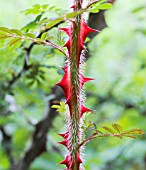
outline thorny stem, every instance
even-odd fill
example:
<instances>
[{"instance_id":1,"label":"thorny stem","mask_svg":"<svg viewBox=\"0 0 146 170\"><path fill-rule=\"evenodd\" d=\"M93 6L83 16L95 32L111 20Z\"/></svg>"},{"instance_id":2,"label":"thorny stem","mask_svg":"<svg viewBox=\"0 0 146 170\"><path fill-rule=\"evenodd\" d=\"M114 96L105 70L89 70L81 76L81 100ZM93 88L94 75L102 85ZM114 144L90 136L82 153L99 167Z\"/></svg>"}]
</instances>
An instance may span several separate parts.
<instances>
[{"instance_id":1,"label":"thorny stem","mask_svg":"<svg viewBox=\"0 0 146 170\"><path fill-rule=\"evenodd\" d=\"M80 151L79 144L81 143L82 133L81 125L82 123L82 115L86 112L92 111L84 106L83 103L84 99L82 99L82 86L87 82L94 79L88 78L83 76L81 70L82 62L82 51L84 48L84 43L87 36L90 32L94 32L96 31L88 27L82 16L82 14L78 14L80 15L75 16L73 20L68 28L60 28L65 32L66 32L69 37L69 38L65 45L64 45L68 50L68 54L67 63L65 67L63 69L65 73L63 79L58 83L57 84L61 87L63 88L69 109L70 113L69 112L68 123L68 129L67 133L61 135L65 140L61 142L60 143L66 146L69 152L65 159L61 162L59 163L64 164L67 166L67 170L81 170L80 165L82 162L80 155ZM81 11L82 9L82 0L74 0L73 6L72 7L74 12Z\"/></svg>"},{"instance_id":2,"label":"thorny stem","mask_svg":"<svg viewBox=\"0 0 146 170\"><path fill-rule=\"evenodd\" d=\"M78 44L79 40L81 23L81 15L79 15L75 17L75 21L72 26L73 26L72 37L71 51L70 58L70 74L71 84L72 90L71 88L72 94L72 115L70 127L71 134L72 136L70 137L71 141L70 142L72 146L71 155L74 159L73 167L72 170L77 170L78 168L77 161L77 157L76 155L80 140L79 134L81 130L80 129L80 109L79 111L80 103L80 91L79 87L80 83L79 72L79 67L78 63L79 57L79 48ZM75 11L79 11L81 8L80 0L76 0L75 2L76 6Z\"/></svg>"}]
</instances>

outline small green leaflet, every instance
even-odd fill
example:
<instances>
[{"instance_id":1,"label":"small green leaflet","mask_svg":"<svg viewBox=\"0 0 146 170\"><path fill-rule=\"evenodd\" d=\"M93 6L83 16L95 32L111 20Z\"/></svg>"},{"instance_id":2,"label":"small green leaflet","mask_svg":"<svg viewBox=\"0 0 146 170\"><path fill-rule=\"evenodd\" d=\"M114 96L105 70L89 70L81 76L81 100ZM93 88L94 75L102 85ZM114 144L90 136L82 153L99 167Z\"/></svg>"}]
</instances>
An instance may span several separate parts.
<instances>
[{"instance_id":1,"label":"small green leaflet","mask_svg":"<svg viewBox=\"0 0 146 170\"><path fill-rule=\"evenodd\" d=\"M0 27L0 32L5 33L12 34L12 33L8 28L4 27Z\"/></svg>"},{"instance_id":2,"label":"small green leaflet","mask_svg":"<svg viewBox=\"0 0 146 170\"><path fill-rule=\"evenodd\" d=\"M61 11L61 9L57 8L54 6L49 6L49 4L39 5L41 4L36 4L32 6L33 7L28 9L21 11L25 13L25 15L31 15L29 14L34 15L38 15L38 14L52 11L54 11L52 12L56 11L54 12Z\"/></svg>"},{"instance_id":3,"label":"small green leaflet","mask_svg":"<svg viewBox=\"0 0 146 170\"><path fill-rule=\"evenodd\" d=\"M112 4L108 3L103 4L99 5L98 9L102 10L106 10L111 8L112 6Z\"/></svg>"},{"instance_id":4,"label":"small green leaflet","mask_svg":"<svg viewBox=\"0 0 146 170\"><path fill-rule=\"evenodd\" d=\"M43 40L47 39L48 35L48 32L44 32L41 36L41 40L45 41Z\"/></svg>"},{"instance_id":5,"label":"small green leaflet","mask_svg":"<svg viewBox=\"0 0 146 170\"><path fill-rule=\"evenodd\" d=\"M22 36L23 34L20 30L14 29L10 29L11 32L17 35Z\"/></svg>"},{"instance_id":6,"label":"small green leaflet","mask_svg":"<svg viewBox=\"0 0 146 170\"><path fill-rule=\"evenodd\" d=\"M25 35L29 37L34 39L35 38L37 37L33 34L31 33L26 33Z\"/></svg>"},{"instance_id":7,"label":"small green leaflet","mask_svg":"<svg viewBox=\"0 0 146 170\"><path fill-rule=\"evenodd\" d=\"M96 3L94 3L94 4L90 6L88 10L93 13L98 13L100 9L101 10L106 10L111 8L112 6L112 4L111 3L107 3L107 0L104 0L100 1Z\"/></svg>"},{"instance_id":8,"label":"small green leaflet","mask_svg":"<svg viewBox=\"0 0 146 170\"><path fill-rule=\"evenodd\" d=\"M120 133L123 129L122 126L116 123L112 124L112 126L116 131Z\"/></svg>"},{"instance_id":9,"label":"small green leaflet","mask_svg":"<svg viewBox=\"0 0 146 170\"><path fill-rule=\"evenodd\" d=\"M10 36L4 34L0 34L0 39L3 39L10 38Z\"/></svg>"},{"instance_id":10,"label":"small green leaflet","mask_svg":"<svg viewBox=\"0 0 146 170\"><path fill-rule=\"evenodd\" d=\"M136 134L137 135L145 134L142 130L138 128L127 130L123 130L122 126L116 123L114 123L113 125L112 123L112 128L105 126L101 127L104 129L109 132L110 132L109 134L107 133L101 134L103 135L99 137L105 137L110 136L117 137L121 139L124 137L127 137L135 139L136 138Z\"/></svg>"},{"instance_id":11,"label":"small green leaflet","mask_svg":"<svg viewBox=\"0 0 146 170\"><path fill-rule=\"evenodd\" d=\"M57 109L56 111L63 113L66 111L66 106L64 102L60 102L60 105L52 105L51 109L52 108Z\"/></svg>"},{"instance_id":12,"label":"small green leaflet","mask_svg":"<svg viewBox=\"0 0 146 170\"><path fill-rule=\"evenodd\" d=\"M109 132L113 134L115 133L114 130L109 127L105 126L102 127L102 128Z\"/></svg>"},{"instance_id":13,"label":"small green leaflet","mask_svg":"<svg viewBox=\"0 0 146 170\"><path fill-rule=\"evenodd\" d=\"M144 133L141 129L135 128L136 129L127 130L122 133L128 134L132 134L136 135L140 134L144 134Z\"/></svg>"},{"instance_id":14,"label":"small green leaflet","mask_svg":"<svg viewBox=\"0 0 146 170\"><path fill-rule=\"evenodd\" d=\"M0 39L4 39L11 38L10 42L9 43L10 47L11 46L15 44L17 44L22 40L30 40L35 42L39 44L43 41L42 40L37 38L36 37L34 34L30 33L24 33L20 30L14 29L10 29L6 27L0 27Z\"/></svg>"},{"instance_id":15,"label":"small green leaflet","mask_svg":"<svg viewBox=\"0 0 146 170\"><path fill-rule=\"evenodd\" d=\"M75 12L71 12L63 16L53 19L46 19L39 22L41 24L45 23L46 25L46 23L48 24L44 27L47 29L51 28L52 27L61 22L65 21L67 19L71 19L78 15L83 13L84 12L86 11L82 10L81 11Z\"/></svg>"},{"instance_id":16,"label":"small green leaflet","mask_svg":"<svg viewBox=\"0 0 146 170\"><path fill-rule=\"evenodd\" d=\"M21 40L21 38L13 38L9 43L10 47L11 46L20 42Z\"/></svg>"}]
</instances>

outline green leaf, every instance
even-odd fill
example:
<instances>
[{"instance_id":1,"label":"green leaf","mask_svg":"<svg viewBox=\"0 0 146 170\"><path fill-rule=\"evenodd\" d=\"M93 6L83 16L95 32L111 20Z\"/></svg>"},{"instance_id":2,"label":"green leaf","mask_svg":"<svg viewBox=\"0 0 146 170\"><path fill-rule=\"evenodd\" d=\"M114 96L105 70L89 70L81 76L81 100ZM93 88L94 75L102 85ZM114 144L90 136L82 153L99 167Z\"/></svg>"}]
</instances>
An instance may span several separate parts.
<instances>
[{"instance_id":1,"label":"green leaf","mask_svg":"<svg viewBox=\"0 0 146 170\"><path fill-rule=\"evenodd\" d=\"M29 37L34 39L35 38L37 37L33 34L31 33L26 33L25 35Z\"/></svg>"},{"instance_id":2,"label":"green leaf","mask_svg":"<svg viewBox=\"0 0 146 170\"><path fill-rule=\"evenodd\" d=\"M48 35L48 32L46 32L42 34L41 39L41 40L45 41L43 40L47 39Z\"/></svg>"},{"instance_id":3,"label":"green leaf","mask_svg":"<svg viewBox=\"0 0 146 170\"><path fill-rule=\"evenodd\" d=\"M112 6L112 4L110 3L104 3L106 4L102 4L98 6L98 9L102 10L106 10L111 8Z\"/></svg>"},{"instance_id":4,"label":"green leaf","mask_svg":"<svg viewBox=\"0 0 146 170\"><path fill-rule=\"evenodd\" d=\"M60 102L61 107L66 107L65 102Z\"/></svg>"},{"instance_id":5,"label":"green leaf","mask_svg":"<svg viewBox=\"0 0 146 170\"><path fill-rule=\"evenodd\" d=\"M122 136L131 138L136 139L136 137L132 135L124 134Z\"/></svg>"},{"instance_id":6,"label":"green leaf","mask_svg":"<svg viewBox=\"0 0 146 170\"><path fill-rule=\"evenodd\" d=\"M0 35L0 39L4 39L9 38L11 37L9 35L1 34Z\"/></svg>"},{"instance_id":7,"label":"green leaf","mask_svg":"<svg viewBox=\"0 0 146 170\"><path fill-rule=\"evenodd\" d=\"M35 38L37 39L34 39L34 43L35 42L39 44L43 43L41 42L43 41L39 38Z\"/></svg>"},{"instance_id":8,"label":"green leaf","mask_svg":"<svg viewBox=\"0 0 146 170\"><path fill-rule=\"evenodd\" d=\"M50 108L54 108L58 110L55 110L62 113L66 111L66 106L64 102L60 102L60 105L54 105Z\"/></svg>"},{"instance_id":9,"label":"green leaf","mask_svg":"<svg viewBox=\"0 0 146 170\"><path fill-rule=\"evenodd\" d=\"M35 22L37 21L33 21L29 23L21 29L25 32L26 32L31 29L33 30L34 29L38 27L37 23Z\"/></svg>"},{"instance_id":10,"label":"green leaf","mask_svg":"<svg viewBox=\"0 0 146 170\"><path fill-rule=\"evenodd\" d=\"M115 133L112 129L106 126L103 126L102 128L108 131L113 134Z\"/></svg>"},{"instance_id":11,"label":"green leaf","mask_svg":"<svg viewBox=\"0 0 146 170\"><path fill-rule=\"evenodd\" d=\"M51 109L52 108L53 108L57 109L60 108L60 105L52 105Z\"/></svg>"},{"instance_id":12,"label":"green leaf","mask_svg":"<svg viewBox=\"0 0 146 170\"><path fill-rule=\"evenodd\" d=\"M41 6L43 7L41 8L45 9L50 5L46 4Z\"/></svg>"},{"instance_id":13,"label":"green leaf","mask_svg":"<svg viewBox=\"0 0 146 170\"><path fill-rule=\"evenodd\" d=\"M24 10L25 11L21 11L25 13L25 15L34 14L39 14L41 12L40 8L41 8L40 4L35 4L32 8Z\"/></svg>"},{"instance_id":14,"label":"green leaf","mask_svg":"<svg viewBox=\"0 0 146 170\"><path fill-rule=\"evenodd\" d=\"M144 134L144 132L140 129L137 128L129 130L122 132L125 134L132 134L136 135L140 134Z\"/></svg>"},{"instance_id":15,"label":"green leaf","mask_svg":"<svg viewBox=\"0 0 146 170\"><path fill-rule=\"evenodd\" d=\"M121 139L122 139L122 135L118 136L114 136L117 137Z\"/></svg>"},{"instance_id":16,"label":"green leaf","mask_svg":"<svg viewBox=\"0 0 146 170\"><path fill-rule=\"evenodd\" d=\"M112 6L112 4L110 3L104 3L107 2L106 0L102 0L102 1L95 3L91 6L90 6L88 10L93 13L98 13L100 9L101 10L106 10L111 8Z\"/></svg>"},{"instance_id":17,"label":"green leaf","mask_svg":"<svg viewBox=\"0 0 146 170\"><path fill-rule=\"evenodd\" d=\"M13 33L7 28L5 27L0 27L0 32L3 32L11 34Z\"/></svg>"},{"instance_id":18,"label":"green leaf","mask_svg":"<svg viewBox=\"0 0 146 170\"><path fill-rule=\"evenodd\" d=\"M16 29L11 29L10 31L13 33L18 34L16 35L22 36L23 35L21 31Z\"/></svg>"},{"instance_id":19,"label":"green leaf","mask_svg":"<svg viewBox=\"0 0 146 170\"><path fill-rule=\"evenodd\" d=\"M45 28L45 29L49 29L62 21L64 21L64 19L65 18L62 17L58 18L54 20L48 20L46 21L50 23L46 25Z\"/></svg>"},{"instance_id":20,"label":"green leaf","mask_svg":"<svg viewBox=\"0 0 146 170\"><path fill-rule=\"evenodd\" d=\"M21 38L13 38L9 43L10 47L11 46L20 42L21 40Z\"/></svg>"},{"instance_id":21,"label":"green leaf","mask_svg":"<svg viewBox=\"0 0 146 170\"><path fill-rule=\"evenodd\" d=\"M81 11L75 12L71 12L65 15L52 20L53 19L47 19L40 21L40 24L45 23L49 23L44 27L47 29L49 29L59 23L66 20L66 19L70 19L75 17L76 16L83 13L84 12L82 9Z\"/></svg>"},{"instance_id":22,"label":"green leaf","mask_svg":"<svg viewBox=\"0 0 146 170\"><path fill-rule=\"evenodd\" d=\"M103 135L103 132L99 130L97 130L98 133L102 135Z\"/></svg>"},{"instance_id":23,"label":"green leaf","mask_svg":"<svg viewBox=\"0 0 146 170\"><path fill-rule=\"evenodd\" d=\"M81 11L73 12L66 14L65 18L73 18L78 15L83 13L84 11L82 9Z\"/></svg>"},{"instance_id":24,"label":"green leaf","mask_svg":"<svg viewBox=\"0 0 146 170\"><path fill-rule=\"evenodd\" d=\"M135 13L139 12L145 9L146 7L146 6L140 6L136 8L131 12Z\"/></svg>"},{"instance_id":25,"label":"green leaf","mask_svg":"<svg viewBox=\"0 0 146 170\"><path fill-rule=\"evenodd\" d=\"M112 126L116 131L120 133L123 129L121 125L115 123L113 124L112 125Z\"/></svg>"},{"instance_id":26,"label":"green leaf","mask_svg":"<svg viewBox=\"0 0 146 170\"><path fill-rule=\"evenodd\" d=\"M98 7L96 10L96 8L89 11L92 13L98 13L99 11Z\"/></svg>"}]
</instances>

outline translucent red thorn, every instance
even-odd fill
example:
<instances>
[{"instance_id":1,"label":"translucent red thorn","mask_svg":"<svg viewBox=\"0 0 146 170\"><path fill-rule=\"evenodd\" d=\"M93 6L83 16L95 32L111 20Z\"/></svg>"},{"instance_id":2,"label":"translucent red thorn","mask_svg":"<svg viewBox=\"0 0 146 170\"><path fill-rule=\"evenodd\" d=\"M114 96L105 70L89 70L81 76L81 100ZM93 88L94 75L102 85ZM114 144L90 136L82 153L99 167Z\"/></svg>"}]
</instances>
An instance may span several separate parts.
<instances>
[{"instance_id":1,"label":"translucent red thorn","mask_svg":"<svg viewBox=\"0 0 146 170\"><path fill-rule=\"evenodd\" d=\"M63 145L67 147L67 145L68 141L66 140L59 142L58 143Z\"/></svg>"},{"instance_id":2,"label":"translucent red thorn","mask_svg":"<svg viewBox=\"0 0 146 170\"><path fill-rule=\"evenodd\" d=\"M70 28L69 27L67 28L59 28L60 31L64 31L69 37L70 35L70 31L69 33Z\"/></svg>"},{"instance_id":3,"label":"translucent red thorn","mask_svg":"<svg viewBox=\"0 0 146 170\"><path fill-rule=\"evenodd\" d=\"M70 7L74 9L76 8L76 4L75 3Z\"/></svg>"},{"instance_id":4,"label":"translucent red thorn","mask_svg":"<svg viewBox=\"0 0 146 170\"><path fill-rule=\"evenodd\" d=\"M65 159L58 164L63 164L66 165L69 169L70 156L68 154Z\"/></svg>"},{"instance_id":5,"label":"translucent red thorn","mask_svg":"<svg viewBox=\"0 0 146 170\"><path fill-rule=\"evenodd\" d=\"M82 75L80 75L81 82L80 83L80 87L82 90L82 86L87 82L94 80L94 78L89 78Z\"/></svg>"},{"instance_id":6,"label":"translucent red thorn","mask_svg":"<svg viewBox=\"0 0 146 170\"><path fill-rule=\"evenodd\" d=\"M78 150L76 154L77 158L78 164L82 163L82 161L79 155Z\"/></svg>"},{"instance_id":7,"label":"translucent red thorn","mask_svg":"<svg viewBox=\"0 0 146 170\"><path fill-rule=\"evenodd\" d=\"M65 159L61 162L58 164L63 164L67 166L67 169L65 170L71 170L74 162L73 158L68 154Z\"/></svg>"},{"instance_id":8,"label":"translucent red thorn","mask_svg":"<svg viewBox=\"0 0 146 170\"><path fill-rule=\"evenodd\" d=\"M83 76L83 80L84 82L88 82L96 79L93 78L90 78L86 77Z\"/></svg>"},{"instance_id":9,"label":"translucent red thorn","mask_svg":"<svg viewBox=\"0 0 146 170\"><path fill-rule=\"evenodd\" d=\"M67 47L69 54L70 52L70 39L68 39L68 40L64 45L63 47Z\"/></svg>"},{"instance_id":10,"label":"translucent red thorn","mask_svg":"<svg viewBox=\"0 0 146 170\"><path fill-rule=\"evenodd\" d=\"M63 78L62 79L59 83L55 84L59 86L64 90L64 92L66 99L69 98L70 94L70 81L69 76L70 78L69 73L69 68L68 70L69 66L67 66L61 69L65 70L63 71L65 72Z\"/></svg>"},{"instance_id":11,"label":"translucent red thorn","mask_svg":"<svg viewBox=\"0 0 146 170\"><path fill-rule=\"evenodd\" d=\"M98 32L98 30L93 29L88 26L84 20L83 18L82 21L81 27L82 33L81 34L82 42L83 44L88 34L92 32Z\"/></svg>"},{"instance_id":12,"label":"translucent red thorn","mask_svg":"<svg viewBox=\"0 0 146 170\"><path fill-rule=\"evenodd\" d=\"M62 134L57 134L59 135L65 139L67 139L69 134L68 130L67 132Z\"/></svg>"},{"instance_id":13,"label":"translucent red thorn","mask_svg":"<svg viewBox=\"0 0 146 170\"><path fill-rule=\"evenodd\" d=\"M81 110L80 117L82 117L85 112L94 112L92 110L86 107L82 104L81 106Z\"/></svg>"}]
</instances>

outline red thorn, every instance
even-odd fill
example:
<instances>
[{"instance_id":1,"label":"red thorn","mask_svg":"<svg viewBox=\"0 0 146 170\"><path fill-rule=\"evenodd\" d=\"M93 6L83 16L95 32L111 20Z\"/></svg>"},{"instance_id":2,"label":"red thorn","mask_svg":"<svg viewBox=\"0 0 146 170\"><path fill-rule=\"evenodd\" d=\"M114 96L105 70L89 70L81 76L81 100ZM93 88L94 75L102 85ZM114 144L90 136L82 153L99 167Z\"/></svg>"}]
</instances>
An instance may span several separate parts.
<instances>
[{"instance_id":1,"label":"red thorn","mask_svg":"<svg viewBox=\"0 0 146 170\"><path fill-rule=\"evenodd\" d=\"M58 164L63 164L67 166L69 169L69 165L70 157L68 154L65 159Z\"/></svg>"},{"instance_id":2,"label":"red thorn","mask_svg":"<svg viewBox=\"0 0 146 170\"><path fill-rule=\"evenodd\" d=\"M66 66L63 68L62 68L64 71L65 72L63 77L61 81L55 85L61 86L60 87L64 90L64 92L66 99L68 99L70 95L70 83L69 76L70 78L69 72L69 68L68 70L69 66L68 65Z\"/></svg>"},{"instance_id":3,"label":"red thorn","mask_svg":"<svg viewBox=\"0 0 146 170\"><path fill-rule=\"evenodd\" d=\"M57 134L59 135L65 139L69 138L68 137L68 130L67 132L62 134Z\"/></svg>"},{"instance_id":4,"label":"red thorn","mask_svg":"<svg viewBox=\"0 0 146 170\"><path fill-rule=\"evenodd\" d=\"M81 22L81 27L80 38L78 44L79 48L80 46L79 50L79 54L78 63L80 63L80 56L81 52L84 48L84 43L86 38L90 32L96 32L98 31L89 27L88 26L84 20L83 18Z\"/></svg>"},{"instance_id":5,"label":"red thorn","mask_svg":"<svg viewBox=\"0 0 146 170\"><path fill-rule=\"evenodd\" d=\"M82 161L79 155L78 150L76 154L77 158L78 164L82 163Z\"/></svg>"},{"instance_id":6,"label":"red thorn","mask_svg":"<svg viewBox=\"0 0 146 170\"><path fill-rule=\"evenodd\" d=\"M65 66L61 68L65 71L63 72L67 72L69 67L68 63L66 66Z\"/></svg>"},{"instance_id":7,"label":"red thorn","mask_svg":"<svg viewBox=\"0 0 146 170\"><path fill-rule=\"evenodd\" d=\"M83 44L88 34L92 32L96 32L98 31L87 26L86 22L83 20L82 19L82 23L81 27L82 31L82 36L81 34L82 38L82 42Z\"/></svg>"},{"instance_id":8,"label":"red thorn","mask_svg":"<svg viewBox=\"0 0 146 170\"><path fill-rule=\"evenodd\" d=\"M87 108L83 105L81 105L81 113L80 117L82 117L85 112L93 112L91 109Z\"/></svg>"},{"instance_id":9,"label":"red thorn","mask_svg":"<svg viewBox=\"0 0 146 170\"><path fill-rule=\"evenodd\" d=\"M74 160L73 156L70 160L69 170L71 170L73 166Z\"/></svg>"},{"instance_id":10,"label":"red thorn","mask_svg":"<svg viewBox=\"0 0 146 170\"><path fill-rule=\"evenodd\" d=\"M67 155L65 159L61 162L58 164L63 164L67 166L67 170L71 170L73 165L74 160L73 159L70 155Z\"/></svg>"},{"instance_id":11,"label":"red thorn","mask_svg":"<svg viewBox=\"0 0 146 170\"><path fill-rule=\"evenodd\" d=\"M68 40L63 46L63 47L67 47L69 53L70 51L70 39L68 39Z\"/></svg>"},{"instance_id":12,"label":"red thorn","mask_svg":"<svg viewBox=\"0 0 146 170\"><path fill-rule=\"evenodd\" d=\"M83 77L84 82L88 82L94 80L96 79L94 78L93 78Z\"/></svg>"},{"instance_id":13,"label":"red thorn","mask_svg":"<svg viewBox=\"0 0 146 170\"><path fill-rule=\"evenodd\" d=\"M70 7L74 9L76 8L76 3L75 3Z\"/></svg>"},{"instance_id":14,"label":"red thorn","mask_svg":"<svg viewBox=\"0 0 146 170\"><path fill-rule=\"evenodd\" d=\"M85 83L96 79L92 78L85 77L82 75L80 75L81 82L80 85L81 90L82 88L82 87Z\"/></svg>"},{"instance_id":15,"label":"red thorn","mask_svg":"<svg viewBox=\"0 0 146 170\"><path fill-rule=\"evenodd\" d=\"M67 142L67 140L63 140L65 141L59 142L58 143L63 145L67 147L68 140Z\"/></svg>"},{"instance_id":16,"label":"red thorn","mask_svg":"<svg viewBox=\"0 0 146 170\"><path fill-rule=\"evenodd\" d=\"M69 37L70 34L69 29L70 31L70 27L66 28L59 28L60 31L64 31Z\"/></svg>"}]
</instances>

